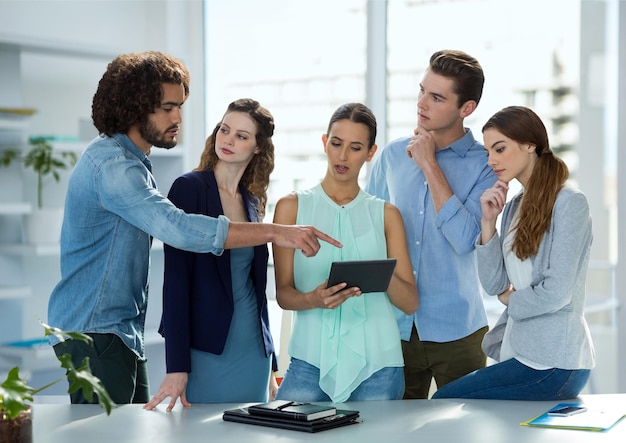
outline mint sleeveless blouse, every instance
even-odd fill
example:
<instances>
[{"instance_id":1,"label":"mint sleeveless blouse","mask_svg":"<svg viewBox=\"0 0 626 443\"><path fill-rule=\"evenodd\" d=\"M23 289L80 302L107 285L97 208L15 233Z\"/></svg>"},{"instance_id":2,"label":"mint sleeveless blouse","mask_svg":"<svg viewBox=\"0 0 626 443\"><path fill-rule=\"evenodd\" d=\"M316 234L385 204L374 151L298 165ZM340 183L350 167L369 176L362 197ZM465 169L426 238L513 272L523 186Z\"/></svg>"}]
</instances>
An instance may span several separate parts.
<instances>
[{"instance_id":1,"label":"mint sleeveless blouse","mask_svg":"<svg viewBox=\"0 0 626 443\"><path fill-rule=\"evenodd\" d=\"M319 308L294 312L293 328L289 348L290 356L306 361L320 369L320 388L335 402L346 401L354 389L375 372L385 367L400 367L404 365L401 348L401 342L392 304L385 292L363 294L358 297L351 297L336 309L323 309ZM337 248L322 241L320 251L313 257L306 257L297 250L294 256L294 277L296 289L301 292L311 291L327 279L332 261L388 258L384 230L384 201L361 190L355 199L346 205L339 205L326 195L319 183L311 189L297 192L298 201L297 224L312 225L343 243L343 248Z\"/></svg>"}]
</instances>

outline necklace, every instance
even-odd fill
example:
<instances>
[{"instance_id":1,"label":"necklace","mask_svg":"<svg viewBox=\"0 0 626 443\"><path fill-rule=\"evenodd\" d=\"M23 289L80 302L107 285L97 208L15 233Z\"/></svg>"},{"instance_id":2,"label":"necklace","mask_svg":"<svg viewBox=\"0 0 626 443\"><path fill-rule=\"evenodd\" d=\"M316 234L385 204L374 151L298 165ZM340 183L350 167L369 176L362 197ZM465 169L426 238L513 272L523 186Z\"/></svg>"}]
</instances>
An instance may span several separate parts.
<instances>
[{"instance_id":1,"label":"necklace","mask_svg":"<svg viewBox=\"0 0 626 443\"><path fill-rule=\"evenodd\" d=\"M341 197L341 198L326 194L335 202L335 203L343 207L344 205L348 204L354 200L358 195L360 191L360 188L357 188L355 193L354 194L348 197Z\"/></svg>"}]
</instances>

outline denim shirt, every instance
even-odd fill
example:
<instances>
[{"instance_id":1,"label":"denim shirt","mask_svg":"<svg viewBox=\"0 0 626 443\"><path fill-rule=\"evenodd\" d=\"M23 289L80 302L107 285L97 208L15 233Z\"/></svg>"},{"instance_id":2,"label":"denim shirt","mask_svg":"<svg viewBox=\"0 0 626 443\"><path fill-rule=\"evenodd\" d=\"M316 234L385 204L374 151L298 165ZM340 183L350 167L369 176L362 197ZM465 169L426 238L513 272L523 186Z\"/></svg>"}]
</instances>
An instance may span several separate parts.
<instances>
[{"instance_id":1,"label":"denim shirt","mask_svg":"<svg viewBox=\"0 0 626 443\"><path fill-rule=\"evenodd\" d=\"M384 199L398 207L404 220L409 252L418 289L420 307L413 316L408 316L396 308L396 315L402 340L409 340L413 323L422 341L447 342L465 337L488 324L482 300L482 292L477 273L474 242L480 231L481 208L479 199L483 192L495 183L496 176L487 164L487 158L483 146L475 140L471 131L466 128L466 135L449 146L436 152L436 159L454 193L437 213L435 209L424 173L406 153L409 137L396 140L387 145L374 165L366 188L367 192Z\"/></svg>"},{"instance_id":2,"label":"denim shirt","mask_svg":"<svg viewBox=\"0 0 626 443\"><path fill-rule=\"evenodd\" d=\"M140 358L144 358L144 331L149 282L150 249L153 237L180 249L221 254L228 231L229 221L226 217L213 218L195 214L187 214L175 206L157 190L148 157L124 134L104 135L93 140L80 157L69 180L61 239L61 279L51 294L48 309L48 323L63 330L87 333L114 333ZM56 338L51 338L51 344L59 343Z\"/></svg>"}]
</instances>

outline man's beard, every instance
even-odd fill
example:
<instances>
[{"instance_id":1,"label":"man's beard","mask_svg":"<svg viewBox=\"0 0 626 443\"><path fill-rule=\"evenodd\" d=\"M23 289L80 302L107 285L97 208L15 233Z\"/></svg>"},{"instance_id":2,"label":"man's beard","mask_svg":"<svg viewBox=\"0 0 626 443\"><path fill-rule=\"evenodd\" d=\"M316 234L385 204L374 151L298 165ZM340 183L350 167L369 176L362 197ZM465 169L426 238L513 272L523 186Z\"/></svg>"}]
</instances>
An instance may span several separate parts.
<instances>
[{"instance_id":1,"label":"man's beard","mask_svg":"<svg viewBox=\"0 0 626 443\"><path fill-rule=\"evenodd\" d=\"M151 121L147 121L140 124L139 129L140 134L142 138L153 146L166 149L171 149L177 145L177 140L174 138L166 141L165 135L169 130L178 126L169 127L165 132L161 133L155 125Z\"/></svg>"}]
</instances>

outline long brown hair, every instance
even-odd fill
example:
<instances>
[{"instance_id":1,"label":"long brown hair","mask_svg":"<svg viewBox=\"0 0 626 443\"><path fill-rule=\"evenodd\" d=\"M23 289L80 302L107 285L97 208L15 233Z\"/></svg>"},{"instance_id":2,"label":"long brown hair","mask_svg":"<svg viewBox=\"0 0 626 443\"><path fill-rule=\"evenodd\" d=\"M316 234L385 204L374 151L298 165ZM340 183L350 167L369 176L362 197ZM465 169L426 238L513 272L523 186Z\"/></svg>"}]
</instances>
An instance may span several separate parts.
<instances>
[{"instance_id":1,"label":"long brown hair","mask_svg":"<svg viewBox=\"0 0 626 443\"><path fill-rule=\"evenodd\" d=\"M272 114L255 100L247 98L241 98L230 103L224 115L234 112L246 113L252 118L256 125L256 142L259 152L253 156L242 177L240 183L254 196L258 199L256 206L258 214L260 218L264 217L267 200L267 193L270 175L274 168L274 147L272 139L275 126ZM221 125L221 120L206 141L204 150L201 156L199 164L195 171L213 170L218 160L215 150L215 141L217 133Z\"/></svg>"},{"instance_id":2,"label":"long brown hair","mask_svg":"<svg viewBox=\"0 0 626 443\"><path fill-rule=\"evenodd\" d=\"M494 114L482 128L483 133L486 129L492 128L518 143L536 146L535 150L537 158L533 171L525 188L519 212L519 217L514 238L512 245L512 250L518 258L523 260L536 254L543 236L550 226L553 208L558 193L567 180L569 173L567 165L550 150L547 132L542 120L531 109L520 106L511 106L503 109Z\"/></svg>"}]
</instances>

